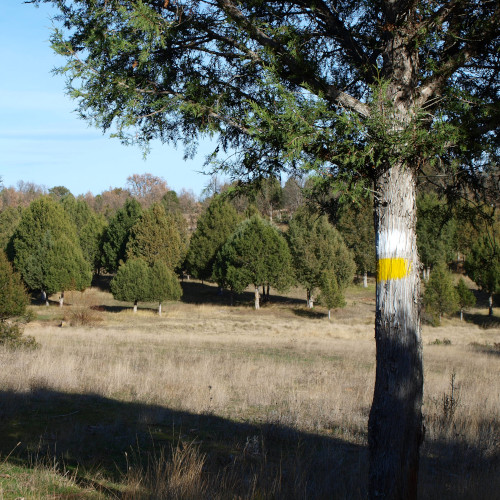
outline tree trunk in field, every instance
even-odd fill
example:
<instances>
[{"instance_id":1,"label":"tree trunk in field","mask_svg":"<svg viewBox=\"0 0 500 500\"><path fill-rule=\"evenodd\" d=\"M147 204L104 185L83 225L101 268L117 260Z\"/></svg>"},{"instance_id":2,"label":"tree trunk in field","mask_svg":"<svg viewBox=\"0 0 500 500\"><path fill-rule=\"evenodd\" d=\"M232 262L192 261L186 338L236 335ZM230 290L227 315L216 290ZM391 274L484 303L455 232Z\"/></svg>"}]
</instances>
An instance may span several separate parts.
<instances>
[{"instance_id":1,"label":"tree trunk in field","mask_svg":"<svg viewBox=\"0 0 500 500\"><path fill-rule=\"evenodd\" d=\"M460 312L460 321L463 321L463 310L461 307Z\"/></svg>"},{"instance_id":2,"label":"tree trunk in field","mask_svg":"<svg viewBox=\"0 0 500 500\"><path fill-rule=\"evenodd\" d=\"M138 301L136 300L134 301L133 312L136 313L137 313L137 307Z\"/></svg>"},{"instance_id":3,"label":"tree trunk in field","mask_svg":"<svg viewBox=\"0 0 500 500\"><path fill-rule=\"evenodd\" d=\"M64 301L64 291L62 291L60 296L59 299L59 306L62 307L63 307Z\"/></svg>"},{"instance_id":4,"label":"tree trunk in field","mask_svg":"<svg viewBox=\"0 0 500 500\"><path fill-rule=\"evenodd\" d=\"M366 288L368 287L368 284L367 271L364 271L363 278L363 287Z\"/></svg>"},{"instance_id":5,"label":"tree trunk in field","mask_svg":"<svg viewBox=\"0 0 500 500\"><path fill-rule=\"evenodd\" d=\"M493 293L490 293L488 300L489 308L489 316L493 316Z\"/></svg>"},{"instance_id":6,"label":"tree trunk in field","mask_svg":"<svg viewBox=\"0 0 500 500\"><path fill-rule=\"evenodd\" d=\"M162 314L162 306L161 302L159 302L158 309L158 315L161 316Z\"/></svg>"},{"instance_id":7,"label":"tree trunk in field","mask_svg":"<svg viewBox=\"0 0 500 500\"><path fill-rule=\"evenodd\" d=\"M420 295L419 262L416 243L416 208L415 177L411 169L396 164L383 172L375 181L375 218L377 269L375 334L377 356L376 377L373 401L369 419L368 435L370 454L370 498L399 499L416 499L419 458L419 448L423 438L422 404L423 378L422 352L420 318Z\"/></svg>"},{"instance_id":8,"label":"tree trunk in field","mask_svg":"<svg viewBox=\"0 0 500 500\"><path fill-rule=\"evenodd\" d=\"M259 290L258 286L255 286L254 301L256 311L257 310L260 308L259 297L260 299Z\"/></svg>"},{"instance_id":9,"label":"tree trunk in field","mask_svg":"<svg viewBox=\"0 0 500 500\"><path fill-rule=\"evenodd\" d=\"M330 322L331 319L331 311L329 308L328 313L328 318Z\"/></svg>"},{"instance_id":10,"label":"tree trunk in field","mask_svg":"<svg viewBox=\"0 0 500 500\"><path fill-rule=\"evenodd\" d=\"M312 293L312 292L309 288L307 291L307 306L309 309L313 309L314 303L314 299Z\"/></svg>"}]
</instances>

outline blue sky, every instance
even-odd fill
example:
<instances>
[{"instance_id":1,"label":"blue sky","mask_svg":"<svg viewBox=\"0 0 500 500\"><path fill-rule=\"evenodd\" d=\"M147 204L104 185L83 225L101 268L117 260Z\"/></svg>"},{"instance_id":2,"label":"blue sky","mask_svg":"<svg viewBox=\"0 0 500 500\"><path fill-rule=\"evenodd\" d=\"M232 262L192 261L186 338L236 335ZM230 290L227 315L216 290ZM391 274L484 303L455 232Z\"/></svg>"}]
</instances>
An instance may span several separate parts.
<instances>
[{"instance_id":1,"label":"blue sky","mask_svg":"<svg viewBox=\"0 0 500 500\"><path fill-rule=\"evenodd\" d=\"M194 160L184 161L182 147L176 148L158 143L152 143L152 151L144 161L140 148L123 146L117 139L111 139L78 118L74 112L77 103L70 100L64 93L64 76L51 74L52 69L63 64L64 60L53 53L49 44L52 11L46 5L36 8L19 0L4 0L0 17L0 174L4 186L16 186L18 181L32 182L48 187L63 185L76 195L90 191L97 194L111 187L125 187L128 175L148 172L165 179L171 188L179 192L181 188L192 189L198 196L209 181L209 177L198 172L202 170L204 157L210 152L210 144L203 144Z\"/></svg>"}]
</instances>

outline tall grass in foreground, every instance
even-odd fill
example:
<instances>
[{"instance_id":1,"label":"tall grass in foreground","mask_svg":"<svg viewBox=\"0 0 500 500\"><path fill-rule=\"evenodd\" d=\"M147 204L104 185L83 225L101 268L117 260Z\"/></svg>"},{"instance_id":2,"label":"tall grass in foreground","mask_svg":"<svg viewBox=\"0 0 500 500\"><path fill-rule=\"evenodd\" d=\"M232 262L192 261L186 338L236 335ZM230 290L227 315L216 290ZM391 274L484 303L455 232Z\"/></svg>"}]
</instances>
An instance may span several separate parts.
<instances>
[{"instance_id":1,"label":"tall grass in foreground","mask_svg":"<svg viewBox=\"0 0 500 500\"><path fill-rule=\"evenodd\" d=\"M366 494L367 420L373 391L375 360L371 304L356 301L329 322L324 317L304 314L290 307L268 307L257 313L249 309L179 304L167 306L164 318L158 318L152 311L100 313L103 319L96 327L57 327L58 321L31 324L27 330L42 346L36 352L0 350L0 385L6 404L0 407L0 418L7 422L26 419L25 408L40 408L38 417L52 409L38 432L38 419L20 440L29 441L39 432L38 440L79 464L81 471L97 453L100 439L122 460L101 472L115 486L97 491L105 497L146 498L362 498ZM500 328L485 330L453 319L439 328L424 328L425 402L426 440L422 449L421 498L492 498L499 490L500 382L500 355L488 347L500 342ZM0 439L1 455L9 453ZM131 427L144 436L127 432Z\"/></svg>"}]
</instances>

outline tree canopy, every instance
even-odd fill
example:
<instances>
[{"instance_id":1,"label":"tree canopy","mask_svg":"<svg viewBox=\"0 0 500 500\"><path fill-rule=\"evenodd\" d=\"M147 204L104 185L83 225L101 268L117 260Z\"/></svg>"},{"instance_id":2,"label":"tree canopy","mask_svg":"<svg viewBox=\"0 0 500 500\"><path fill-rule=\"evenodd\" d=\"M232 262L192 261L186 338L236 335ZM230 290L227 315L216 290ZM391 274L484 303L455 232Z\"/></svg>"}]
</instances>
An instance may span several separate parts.
<instances>
[{"instance_id":1,"label":"tree canopy","mask_svg":"<svg viewBox=\"0 0 500 500\"><path fill-rule=\"evenodd\" d=\"M180 262L181 254L181 238L176 226L173 216L167 215L162 205L155 204L139 217L131 228L129 237L126 248L126 254L127 258L143 258L150 266L157 260L164 262L172 271Z\"/></svg>"},{"instance_id":2,"label":"tree canopy","mask_svg":"<svg viewBox=\"0 0 500 500\"><path fill-rule=\"evenodd\" d=\"M0 249L0 322L4 321L8 318L22 315L25 311L28 301L28 297L21 279L20 275L13 270L11 264L8 260L4 251Z\"/></svg>"},{"instance_id":3,"label":"tree canopy","mask_svg":"<svg viewBox=\"0 0 500 500\"><path fill-rule=\"evenodd\" d=\"M212 280L213 268L215 261L216 255L219 250L236 228L240 219L236 211L229 202L220 196L215 196L210 203L207 209L200 217L197 222L197 226L191 238L188 251L185 262L187 271L197 278L204 280Z\"/></svg>"},{"instance_id":4,"label":"tree canopy","mask_svg":"<svg viewBox=\"0 0 500 500\"><path fill-rule=\"evenodd\" d=\"M214 274L219 284L226 286L239 293L252 283L255 288L255 307L259 309L259 301L258 286L269 285L281 290L286 289L291 283L293 276L290 253L285 239L274 226L257 215L255 215L240 224L219 251L216 258Z\"/></svg>"},{"instance_id":5,"label":"tree canopy","mask_svg":"<svg viewBox=\"0 0 500 500\"><path fill-rule=\"evenodd\" d=\"M103 234L102 253L102 265L110 272L114 272L118 269L120 262L126 260L126 249L130 234L130 230L139 218L142 213L141 205L134 199L127 199L123 207L119 209L110 221Z\"/></svg>"},{"instance_id":6,"label":"tree canopy","mask_svg":"<svg viewBox=\"0 0 500 500\"><path fill-rule=\"evenodd\" d=\"M43 291L49 294L59 291L72 290L82 290L89 286L91 281L91 271L79 245L75 227L60 204L48 197L43 197L34 201L23 213L20 222L9 243L8 253L14 264L15 269L19 271L26 285L30 290Z\"/></svg>"},{"instance_id":7,"label":"tree canopy","mask_svg":"<svg viewBox=\"0 0 500 500\"><path fill-rule=\"evenodd\" d=\"M304 206L297 210L289 225L287 236L296 274L297 280L307 291L309 307L312 307L313 294L315 289L320 287L324 279L324 272L335 273L337 286L342 290L352 281L355 269L355 264L351 253L345 244L340 234L329 222L327 216L321 216Z\"/></svg>"},{"instance_id":8,"label":"tree canopy","mask_svg":"<svg viewBox=\"0 0 500 500\"><path fill-rule=\"evenodd\" d=\"M467 273L476 284L489 295L489 314L493 316L493 295L500 292L500 245L495 236L495 232L488 234L483 234L476 242L473 246L470 253L466 258L465 267Z\"/></svg>"}]
</instances>

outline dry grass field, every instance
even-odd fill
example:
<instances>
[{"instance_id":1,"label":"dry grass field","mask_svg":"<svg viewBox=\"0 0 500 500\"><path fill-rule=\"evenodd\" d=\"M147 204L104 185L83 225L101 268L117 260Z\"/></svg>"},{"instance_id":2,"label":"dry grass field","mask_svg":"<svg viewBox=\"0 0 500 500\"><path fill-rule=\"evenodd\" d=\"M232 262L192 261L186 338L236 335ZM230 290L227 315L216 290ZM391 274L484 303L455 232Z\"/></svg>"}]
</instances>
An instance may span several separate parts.
<instances>
[{"instance_id":1,"label":"dry grass field","mask_svg":"<svg viewBox=\"0 0 500 500\"><path fill-rule=\"evenodd\" d=\"M33 351L0 350L0 427L0 498L365 498L367 478L367 423L374 382L375 355L374 334L374 288L351 287L348 292L346 308L334 311L330 323L321 307L307 311L300 290L272 300L256 313L251 307L252 295L242 296L234 308L210 286L187 281L183 302L167 304L161 317L155 314L154 304L147 304L136 314L97 287L83 294L67 292L65 308L32 305L37 317L24 332L35 337L41 347ZM441 327L424 326L425 402L426 439L421 451L420 497L425 499L498 498L500 478L500 316L488 321L485 309L477 309L465 316L468 321L446 318Z\"/></svg>"}]
</instances>

